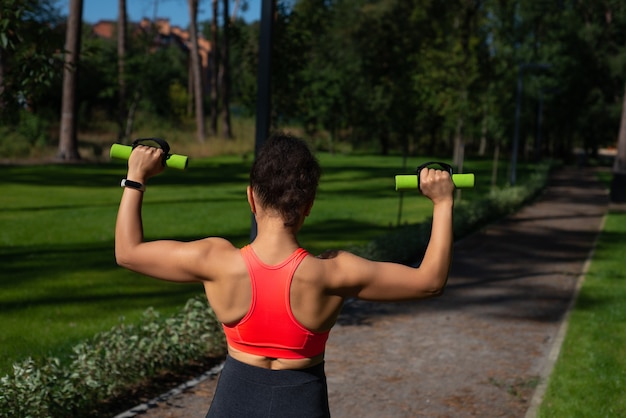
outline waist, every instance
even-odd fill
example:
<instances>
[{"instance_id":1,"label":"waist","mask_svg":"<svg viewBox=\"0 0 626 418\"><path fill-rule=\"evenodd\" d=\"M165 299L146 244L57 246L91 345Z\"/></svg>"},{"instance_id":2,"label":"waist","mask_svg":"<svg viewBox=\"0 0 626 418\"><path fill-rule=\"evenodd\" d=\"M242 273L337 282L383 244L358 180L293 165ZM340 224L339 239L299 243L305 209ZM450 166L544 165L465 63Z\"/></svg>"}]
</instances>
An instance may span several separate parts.
<instances>
[{"instance_id":1,"label":"waist","mask_svg":"<svg viewBox=\"0 0 626 418\"><path fill-rule=\"evenodd\" d=\"M228 355L232 358L238 361L251 366L269 370L303 370L323 364L324 360L324 354L323 352L317 355L310 357L293 359L289 358L271 357L249 353L235 348L229 344L228 347Z\"/></svg>"},{"instance_id":2,"label":"waist","mask_svg":"<svg viewBox=\"0 0 626 418\"><path fill-rule=\"evenodd\" d=\"M244 378L250 381L265 385L279 385L300 384L321 379L325 379L324 361L312 366L300 369L269 369L252 365L241 361L228 354L224 367L237 374L240 378Z\"/></svg>"}]
</instances>

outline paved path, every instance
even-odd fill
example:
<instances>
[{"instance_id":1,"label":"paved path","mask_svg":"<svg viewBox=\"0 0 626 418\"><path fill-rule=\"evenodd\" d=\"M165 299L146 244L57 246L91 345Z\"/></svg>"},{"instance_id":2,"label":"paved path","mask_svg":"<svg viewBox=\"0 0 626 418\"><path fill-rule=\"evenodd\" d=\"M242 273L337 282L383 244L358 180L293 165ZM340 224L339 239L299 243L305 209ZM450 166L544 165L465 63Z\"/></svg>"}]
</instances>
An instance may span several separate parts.
<instances>
[{"instance_id":1,"label":"paved path","mask_svg":"<svg viewBox=\"0 0 626 418\"><path fill-rule=\"evenodd\" d=\"M330 405L333 418L484 417L522 417L531 415L560 344L564 322L608 206L607 193L590 171L566 168L553 175L547 189L537 201L510 217L458 243L446 293L440 298L421 302L396 304L375 304L358 301L347 306L330 338L326 355ZM202 418L207 413L216 379L208 379L182 393L155 404L139 417L154 418Z\"/></svg>"}]
</instances>

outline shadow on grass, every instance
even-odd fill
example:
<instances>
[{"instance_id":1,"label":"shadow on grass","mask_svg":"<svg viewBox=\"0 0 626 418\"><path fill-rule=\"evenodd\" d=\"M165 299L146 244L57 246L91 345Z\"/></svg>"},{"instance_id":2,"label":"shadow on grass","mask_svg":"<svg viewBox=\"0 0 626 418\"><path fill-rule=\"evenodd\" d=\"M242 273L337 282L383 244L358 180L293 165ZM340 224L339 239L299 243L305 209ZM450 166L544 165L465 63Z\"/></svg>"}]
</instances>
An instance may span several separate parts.
<instances>
[{"instance_id":1,"label":"shadow on grass","mask_svg":"<svg viewBox=\"0 0 626 418\"><path fill-rule=\"evenodd\" d=\"M168 305L170 299L179 305L187 300L180 297L182 295L190 296L194 291L187 285L170 283L145 277L126 270L116 264L113 241L102 243L80 243L64 245L14 246L0 248L0 263L3 273L0 279L0 289L3 294L0 305L0 313L7 313L38 306L58 306L68 303L75 304L108 302L122 304L140 299L147 299L157 302L162 306ZM242 245L249 240L249 232L243 232L225 237L238 245ZM183 241L189 241L203 237L188 236L171 238Z\"/></svg>"},{"instance_id":2,"label":"shadow on grass","mask_svg":"<svg viewBox=\"0 0 626 418\"><path fill-rule=\"evenodd\" d=\"M110 163L46 164L25 166L21 165L0 165L0 184L25 184L60 186L95 187L110 187L118 185L126 170L126 162L112 161ZM358 193L371 194L372 191L368 182L374 180L388 179L390 192L395 188L395 174L414 174L415 167L401 169L399 161L396 167L356 164L341 165L342 161L358 161L358 156L354 160L345 158L333 163L333 159L324 160L321 187L327 193ZM170 185L184 185L188 186L247 183L251 161L233 157L226 160L222 158L192 160L188 169L184 171L169 169L151 181L155 184ZM473 162L467 162L464 172L473 172L476 176L476 187L472 194L467 193L470 200L475 195L483 195L489 191L492 172L490 160L478 160ZM532 165L519 164L518 173L520 181L534 172ZM507 164L502 164L500 168L502 179ZM373 156L374 161L381 157Z\"/></svg>"},{"instance_id":3,"label":"shadow on grass","mask_svg":"<svg viewBox=\"0 0 626 418\"><path fill-rule=\"evenodd\" d=\"M126 164L117 162L113 162L109 164L80 164L66 165L58 164L23 166L0 165L0 184L26 184L57 186L92 187L112 187L118 185L126 172ZM207 159L199 162L184 171L169 169L151 181L156 184L171 185L187 185L185 186L242 183L247 181L250 163L243 161L239 162L231 161L227 162L213 161Z\"/></svg>"}]
</instances>

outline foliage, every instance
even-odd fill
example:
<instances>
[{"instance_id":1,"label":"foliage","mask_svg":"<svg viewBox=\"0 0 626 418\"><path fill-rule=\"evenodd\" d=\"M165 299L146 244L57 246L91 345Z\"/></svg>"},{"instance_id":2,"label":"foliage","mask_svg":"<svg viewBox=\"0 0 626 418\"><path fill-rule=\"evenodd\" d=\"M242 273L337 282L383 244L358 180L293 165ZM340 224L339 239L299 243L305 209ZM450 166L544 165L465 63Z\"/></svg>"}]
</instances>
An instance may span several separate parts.
<instances>
[{"instance_id":1,"label":"foliage","mask_svg":"<svg viewBox=\"0 0 626 418\"><path fill-rule=\"evenodd\" d=\"M19 109L29 108L33 110L40 108L49 90L60 77L62 61L56 52L62 44L63 34L59 27L60 19L58 11L54 8L55 0L3 0L0 5L0 122L15 124L19 117Z\"/></svg>"},{"instance_id":2,"label":"foliage","mask_svg":"<svg viewBox=\"0 0 626 418\"><path fill-rule=\"evenodd\" d=\"M179 81L175 81L170 84L168 93L169 100L171 104L171 108L170 112L171 118L175 121L179 121L183 119L188 113L187 109L189 101L189 95L186 88L181 85Z\"/></svg>"},{"instance_id":3,"label":"foliage","mask_svg":"<svg viewBox=\"0 0 626 418\"><path fill-rule=\"evenodd\" d=\"M248 116L255 114L257 98L257 74L259 39L259 22L248 25L240 19L231 24L230 31L230 40L231 50L229 55L231 63L232 95L231 102L238 110Z\"/></svg>"},{"instance_id":4,"label":"foliage","mask_svg":"<svg viewBox=\"0 0 626 418\"><path fill-rule=\"evenodd\" d=\"M310 0L286 1L277 2L272 59L272 115L274 128L296 124L331 151L337 142L349 141L352 149L377 149L384 153L397 152L449 156L463 146L467 156L508 145L518 120L521 158L568 157L576 146L594 155L599 148L614 145L619 126L626 73L626 5L616 1L533 2L488 0ZM11 0L2 4L11 11L16 4L25 6L16 13L0 14L0 34L3 46L4 96L14 104L29 103L29 110L46 119L57 118L60 99L59 55L52 52L63 50L62 32L50 0ZM180 123L182 94L170 95L170 86L188 86L187 49L149 28L139 29L130 24L126 79L129 101L140 110ZM115 121L117 87L115 40L98 39L85 27L81 65L79 118L86 128L103 114ZM256 110L256 89L260 23L240 20L230 23L233 112L253 116ZM3 114L17 124L16 107L11 105ZM528 64L546 64L549 70L539 71ZM523 83L520 96L516 95L518 80ZM35 38L47 41L34 44ZM519 102L519 119L515 114Z\"/></svg>"},{"instance_id":5,"label":"foliage","mask_svg":"<svg viewBox=\"0 0 626 418\"><path fill-rule=\"evenodd\" d=\"M25 110L20 110L17 115L18 121L16 128L11 129L0 126L0 155L5 155L21 157L29 157L35 150L44 148L50 141L49 133L48 131L50 124L49 120Z\"/></svg>"},{"instance_id":6,"label":"foliage","mask_svg":"<svg viewBox=\"0 0 626 418\"><path fill-rule=\"evenodd\" d=\"M22 417L89 416L99 403L114 396L124 390L163 369L179 367L192 360L210 356L219 357L225 355L225 341L218 321L203 297L190 300L178 314L166 319L161 318L157 312L151 309L147 310L139 323L131 325L121 323L109 331L98 334L92 340L75 346L69 363L63 365L56 357L48 358L40 365L30 358L13 366L13 374L0 379L0 412L3 416Z\"/></svg>"}]
</instances>

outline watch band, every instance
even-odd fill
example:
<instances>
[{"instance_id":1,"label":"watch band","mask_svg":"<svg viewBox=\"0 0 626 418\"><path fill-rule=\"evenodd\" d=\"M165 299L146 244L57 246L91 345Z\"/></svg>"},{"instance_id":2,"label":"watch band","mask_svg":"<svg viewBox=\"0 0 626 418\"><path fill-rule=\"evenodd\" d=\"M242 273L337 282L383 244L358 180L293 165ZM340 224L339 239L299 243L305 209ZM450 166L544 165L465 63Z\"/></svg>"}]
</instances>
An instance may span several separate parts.
<instances>
[{"instance_id":1,"label":"watch band","mask_svg":"<svg viewBox=\"0 0 626 418\"><path fill-rule=\"evenodd\" d=\"M125 187L135 189L143 192L146 189L144 184L130 180L126 179L122 179L121 183L121 187Z\"/></svg>"}]
</instances>

